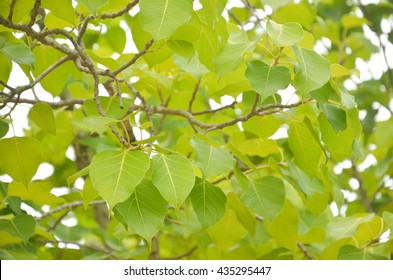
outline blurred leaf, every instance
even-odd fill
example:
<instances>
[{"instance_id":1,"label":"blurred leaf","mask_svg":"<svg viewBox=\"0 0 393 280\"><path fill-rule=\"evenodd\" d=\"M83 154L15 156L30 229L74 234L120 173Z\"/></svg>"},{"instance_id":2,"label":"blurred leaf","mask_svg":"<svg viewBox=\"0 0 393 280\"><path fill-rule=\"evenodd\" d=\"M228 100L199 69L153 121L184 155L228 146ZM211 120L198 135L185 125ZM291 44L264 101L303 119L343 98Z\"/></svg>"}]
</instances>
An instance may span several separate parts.
<instances>
[{"instance_id":1,"label":"blurred leaf","mask_svg":"<svg viewBox=\"0 0 393 280\"><path fill-rule=\"evenodd\" d=\"M19 44L9 43L11 42L6 42L4 46L0 48L0 52L4 54L7 58L19 64L24 64L28 65L32 67L33 66L35 61L35 57L30 48L24 44L23 43Z\"/></svg>"},{"instance_id":2,"label":"blurred leaf","mask_svg":"<svg viewBox=\"0 0 393 280\"><path fill-rule=\"evenodd\" d=\"M130 198L123 202L118 204L115 208L115 214L120 215L127 224L129 228L133 230L147 241L150 247L152 238L158 233L159 229L163 223L167 209L167 204L151 181L145 180L135 187L135 191Z\"/></svg>"},{"instance_id":3,"label":"blurred leaf","mask_svg":"<svg viewBox=\"0 0 393 280\"><path fill-rule=\"evenodd\" d=\"M30 137L11 137L13 138L0 139L0 154L2 155L2 159L0 162L0 169L11 176L15 180L21 182L27 186L30 181L36 172L41 161L42 156L41 151L41 146L39 141L34 138Z\"/></svg>"},{"instance_id":4,"label":"blurred leaf","mask_svg":"<svg viewBox=\"0 0 393 280\"><path fill-rule=\"evenodd\" d=\"M24 214L16 216L12 219L0 219L0 231L4 231L22 240L26 243L29 239L34 234L35 230L35 221L33 217L29 215Z\"/></svg>"},{"instance_id":5,"label":"blurred leaf","mask_svg":"<svg viewBox=\"0 0 393 280\"><path fill-rule=\"evenodd\" d=\"M287 88L289 84L291 79L291 75L289 69L283 66L279 66L267 65L260 61L254 61L249 63L245 74L247 78L250 82L252 88L261 95L262 99L263 100L272 95L276 93L280 90Z\"/></svg>"},{"instance_id":6,"label":"blurred leaf","mask_svg":"<svg viewBox=\"0 0 393 280\"><path fill-rule=\"evenodd\" d=\"M321 87L329 81L330 77L330 67L329 63L326 59L315 52L311 50L304 49L297 47L293 47L296 57L299 62L299 67L296 72L295 79L295 86L301 93L304 96L313 90L317 89Z\"/></svg>"},{"instance_id":7,"label":"blurred leaf","mask_svg":"<svg viewBox=\"0 0 393 280\"><path fill-rule=\"evenodd\" d=\"M218 175L228 172L234 167L235 161L228 151L214 147L208 144L202 140L195 137L191 139L191 144L194 148L195 152L195 161L198 166L201 170L204 176L204 178L208 178L209 176Z\"/></svg>"},{"instance_id":8,"label":"blurred leaf","mask_svg":"<svg viewBox=\"0 0 393 280\"><path fill-rule=\"evenodd\" d=\"M185 22L191 15L192 9L192 2L189 0L150 0L148 1L144 0L139 3L141 18L141 23L143 29L151 34L154 40L158 41L159 40L171 36L181 24Z\"/></svg>"},{"instance_id":9,"label":"blurred leaf","mask_svg":"<svg viewBox=\"0 0 393 280\"><path fill-rule=\"evenodd\" d=\"M0 138L3 138L8 132L9 128L9 124L6 122L1 120L0 123Z\"/></svg>"},{"instance_id":10,"label":"blurred leaf","mask_svg":"<svg viewBox=\"0 0 393 280\"><path fill-rule=\"evenodd\" d=\"M314 177L319 167L321 156L322 158L322 150L320 144L318 143L313 135L313 133L307 125L303 122L293 122L290 126L288 133L289 145L294 155L294 160L298 167L299 167L310 177Z\"/></svg>"},{"instance_id":11,"label":"blurred leaf","mask_svg":"<svg viewBox=\"0 0 393 280\"><path fill-rule=\"evenodd\" d=\"M50 133L54 135L56 135L56 123L54 115L53 110L47 103L43 102L37 102L31 109L29 113L29 115L30 119L36 123L39 127L48 133Z\"/></svg>"},{"instance_id":12,"label":"blurred leaf","mask_svg":"<svg viewBox=\"0 0 393 280\"><path fill-rule=\"evenodd\" d=\"M220 250L225 251L239 242L247 233L246 229L244 228L238 220L233 210L227 209L224 215L221 220L212 227L207 230L210 237Z\"/></svg>"}]
</instances>

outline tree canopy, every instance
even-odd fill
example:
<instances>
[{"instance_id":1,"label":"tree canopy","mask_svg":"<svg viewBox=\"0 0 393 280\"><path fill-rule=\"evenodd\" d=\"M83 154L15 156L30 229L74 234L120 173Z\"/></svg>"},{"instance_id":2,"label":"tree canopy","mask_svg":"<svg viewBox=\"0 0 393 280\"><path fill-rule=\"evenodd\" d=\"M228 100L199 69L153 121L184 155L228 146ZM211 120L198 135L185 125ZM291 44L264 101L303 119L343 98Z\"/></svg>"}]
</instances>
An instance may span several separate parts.
<instances>
[{"instance_id":1,"label":"tree canopy","mask_svg":"<svg viewBox=\"0 0 393 280\"><path fill-rule=\"evenodd\" d=\"M393 128L392 105L393 85L392 54L393 1L367 1L315 0L311 1L271 0L98 0L2 0L0 7L0 259L391 259L393 250ZM21 119L26 119L27 124L21 132L16 126ZM37 178L38 168L47 173Z\"/></svg>"}]
</instances>

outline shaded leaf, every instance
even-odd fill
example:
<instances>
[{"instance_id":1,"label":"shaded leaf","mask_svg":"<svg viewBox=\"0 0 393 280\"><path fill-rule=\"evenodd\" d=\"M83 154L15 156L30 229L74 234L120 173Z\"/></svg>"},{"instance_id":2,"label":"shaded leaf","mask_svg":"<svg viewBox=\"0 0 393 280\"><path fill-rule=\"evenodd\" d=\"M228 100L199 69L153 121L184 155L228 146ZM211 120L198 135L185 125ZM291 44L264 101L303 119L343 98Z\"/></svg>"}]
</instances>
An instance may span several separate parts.
<instances>
[{"instance_id":1,"label":"shaded leaf","mask_svg":"<svg viewBox=\"0 0 393 280\"><path fill-rule=\"evenodd\" d=\"M0 231L4 231L10 234L15 237L20 238L25 244L34 233L35 231L35 221L33 217L29 215L24 214L16 216L12 219L0 219Z\"/></svg>"},{"instance_id":2,"label":"shaded leaf","mask_svg":"<svg viewBox=\"0 0 393 280\"><path fill-rule=\"evenodd\" d=\"M316 174L319 167L319 163L323 153L320 144L316 140L313 134L308 126L303 122L293 122L290 126L288 133L289 145L294 155L294 160L298 167L300 167L308 176L312 178Z\"/></svg>"},{"instance_id":3,"label":"shaded leaf","mask_svg":"<svg viewBox=\"0 0 393 280\"><path fill-rule=\"evenodd\" d=\"M8 42L6 42L4 46L0 50L0 52L4 54L7 58L19 64L24 64L28 65L32 67L33 66L35 61L35 57L30 48L24 44L23 43L19 44L12 43Z\"/></svg>"},{"instance_id":4,"label":"shaded leaf","mask_svg":"<svg viewBox=\"0 0 393 280\"><path fill-rule=\"evenodd\" d=\"M209 227L215 224L225 213L226 197L222 190L220 188L216 187L207 181L197 178L195 186L190 194L191 202L199 220L203 227Z\"/></svg>"},{"instance_id":5,"label":"shaded leaf","mask_svg":"<svg viewBox=\"0 0 393 280\"><path fill-rule=\"evenodd\" d=\"M0 138L4 137L8 132L9 128L9 124L6 122L2 120L0 120Z\"/></svg>"},{"instance_id":6,"label":"shaded leaf","mask_svg":"<svg viewBox=\"0 0 393 280\"><path fill-rule=\"evenodd\" d=\"M276 177L270 176L266 176L256 180L254 180L248 190L240 199L253 211L258 215L270 221L274 219L280 212L284 205L285 199L285 190L284 185L282 181Z\"/></svg>"},{"instance_id":7,"label":"shaded leaf","mask_svg":"<svg viewBox=\"0 0 393 280\"><path fill-rule=\"evenodd\" d=\"M150 244L152 239L158 232L164 221L168 205L152 182L148 180L143 180L135 189L135 191L130 198L123 202L118 204L114 209L115 211L115 215L120 215L122 219L128 226L128 228L134 231L145 239Z\"/></svg>"}]
</instances>

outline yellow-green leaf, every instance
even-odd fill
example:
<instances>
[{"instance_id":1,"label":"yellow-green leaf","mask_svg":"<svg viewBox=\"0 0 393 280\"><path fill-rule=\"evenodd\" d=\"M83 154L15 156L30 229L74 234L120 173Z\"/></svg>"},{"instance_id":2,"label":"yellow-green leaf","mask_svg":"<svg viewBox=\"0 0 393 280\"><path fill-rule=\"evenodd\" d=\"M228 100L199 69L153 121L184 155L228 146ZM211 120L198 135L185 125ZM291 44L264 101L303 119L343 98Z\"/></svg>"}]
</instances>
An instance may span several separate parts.
<instances>
[{"instance_id":1,"label":"yellow-green leaf","mask_svg":"<svg viewBox=\"0 0 393 280\"><path fill-rule=\"evenodd\" d=\"M43 102L39 102L34 105L31 109L29 113L29 118L37 124L40 128L46 132L56 135L56 123L54 115L53 110L47 103Z\"/></svg>"},{"instance_id":2,"label":"yellow-green leaf","mask_svg":"<svg viewBox=\"0 0 393 280\"><path fill-rule=\"evenodd\" d=\"M41 162L42 155L40 142L34 138L30 137L11 137L13 138L0 139L0 153L1 157L0 164L0 170L8 174L15 180L23 183L27 186L30 181L36 172L38 167Z\"/></svg>"},{"instance_id":3,"label":"yellow-green leaf","mask_svg":"<svg viewBox=\"0 0 393 280\"><path fill-rule=\"evenodd\" d=\"M94 156L90 165L89 171L93 186L101 197L106 200L110 207L111 208L118 203L127 200L131 195L136 187L143 179L147 170L149 169L150 165L149 157L146 153L139 151L124 151L108 150Z\"/></svg>"}]
</instances>

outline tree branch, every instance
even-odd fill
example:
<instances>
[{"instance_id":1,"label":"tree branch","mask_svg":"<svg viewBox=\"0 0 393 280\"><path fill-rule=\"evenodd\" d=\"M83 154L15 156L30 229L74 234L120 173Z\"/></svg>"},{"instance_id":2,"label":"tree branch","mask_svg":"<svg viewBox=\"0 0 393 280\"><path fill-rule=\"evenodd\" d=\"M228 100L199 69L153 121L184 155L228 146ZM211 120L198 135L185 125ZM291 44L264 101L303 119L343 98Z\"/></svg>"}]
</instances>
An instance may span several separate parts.
<instances>
[{"instance_id":1,"label":"tree branch","mask_svg":"<svg viewBox=\"0 0 393 280\"><path fill-rule=\"evenodd\" d=\"M311 260L315 260L314 256L311 255L308 251L306 247L299 241L297 243L298 248L302 251L302 252L307 259Z\"/></svg>"},{"instance_id":2,"label":"tree branch","mask_svg":"<svg viewBox=\"0 0 393 280\"><path fill-rule=\"evenodd\" d=\"M76 201L69 203L64 204L54 209L44 213L39 217L36 217L36 221L39 221L45 218L54 214L62 211L66 209L69 210L71 210L78 207L83 205L84 203L83 199L78 201ZM103 200L95 200L97 201L93 201L88 205L98 205L105 204L107 203Z\"/></svg>"},{"instance_id":3,"label":"tree branch","mask_svg":"<svg viewBox=\"0 0 393 280\"><path fill-rule=\"evenodd\" d=\"M192 255L198 248L198 246L196 246L192 248L188 251L182 254L169 258L164 258L164 260L179 260Z\"/></svg>"},{"instance_id":4,"label":"tree branch","mask_svg":"<svg viewBox=\"0 0 393 280\"><path fill-rule=\"evenodd\" d=\"M110 76L116 76L127 68L132 65L142 56L146 53L153 43L154 41L154 39L150 39L141 51L134 56L131 60L122 66L115 70L111 72L110 71Z\"/></svg>"}]
</instances>

